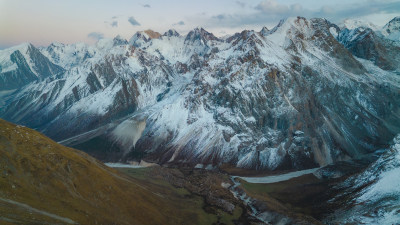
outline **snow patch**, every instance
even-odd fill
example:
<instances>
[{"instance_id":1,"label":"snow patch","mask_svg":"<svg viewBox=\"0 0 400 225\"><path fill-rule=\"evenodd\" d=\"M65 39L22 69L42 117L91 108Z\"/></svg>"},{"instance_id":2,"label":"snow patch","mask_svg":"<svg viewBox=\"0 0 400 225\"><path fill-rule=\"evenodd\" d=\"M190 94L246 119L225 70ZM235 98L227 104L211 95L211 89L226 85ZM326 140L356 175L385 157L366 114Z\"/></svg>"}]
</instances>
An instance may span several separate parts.
<instances>
[{"instance_id":1,"label":"snow patch","mask_svg":"<svg viewBox=\"0 0 400 225\"><path fill-rule=\"evenodd\" d=\"M146 126L146 121L144 120L138 121L134 119L130 119L126 120L120 124L112 131L111 135L115 142L124 147L125 151L125 155L133 147L134 147L141 136Z\"/></svg>"}]
</instances>

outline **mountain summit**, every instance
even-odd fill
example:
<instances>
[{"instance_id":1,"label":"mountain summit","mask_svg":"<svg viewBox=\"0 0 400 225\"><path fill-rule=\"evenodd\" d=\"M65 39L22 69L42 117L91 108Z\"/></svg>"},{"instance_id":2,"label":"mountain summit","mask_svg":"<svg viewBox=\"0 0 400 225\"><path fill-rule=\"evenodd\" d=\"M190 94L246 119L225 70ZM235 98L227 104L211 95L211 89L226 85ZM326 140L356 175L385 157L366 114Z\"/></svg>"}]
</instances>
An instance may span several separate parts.
<instances>
[{"instance_id":1,"label":"mountain summit","mask_svg":"<svg viewBox=\"0 0 400 225\"><path fill-rule=\"evenodd\" d=\"M400 132L400 90L398 42L389 39L383 33L364 27L342 28L324 19L310 19L296 17L283 20L270 31L265 29L261 32L245 31L223 40L201 28L196 28L183 37L171 30L161 37L138 31L127 44L123 41L101 40L95 47L82 44L51 46L34 50L37 54L22 54L18 63L12 64L12 55L18 55L16 47L0 51L2 71L0 77L4 77L4 90L13 90L1 94L4 100L0 112L0 117L37 129L64 144L81 149L102 160L119 161L144 159L161 164L183 163L188 165L207 164L217 166L225 163L244 168L269 170L316 167L354 158L387 146L396 134ZM27 67L32 71L44 71L41 78L18 80ZM21 63L30 61L28 56L40 64ZM19 81L8 85L11 78Z\"/></svg>"},{"instance_id":2,"label":"mountain summit","mask_svg":"<svg viewBox=\"0 0 400 225\"><path fill-rule=\"evenodd\" d=\"M396 41L400 41L400 17L396 17L389 21L383 28L383 33L387 35L389 39Z\"/></svg>"}]
</instances>

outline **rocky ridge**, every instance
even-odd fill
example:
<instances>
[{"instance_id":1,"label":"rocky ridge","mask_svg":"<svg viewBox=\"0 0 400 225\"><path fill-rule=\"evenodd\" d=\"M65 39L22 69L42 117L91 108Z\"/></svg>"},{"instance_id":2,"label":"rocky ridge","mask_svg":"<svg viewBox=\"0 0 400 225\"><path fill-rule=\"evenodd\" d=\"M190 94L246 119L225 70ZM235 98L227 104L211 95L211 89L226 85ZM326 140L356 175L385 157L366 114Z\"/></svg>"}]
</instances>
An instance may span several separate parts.
<instances>
[{"instance_id":1,"label":"rocky ridge","mask_svg":"<svg viewBox=\"0 0 400 225\"><path fill-rule=\"evenodd\" d=\"M370 28L343 29L324 19L307 19L299 17L283 20L271 30L264 29L260 32L246 30L226 39L220 39L200 27L183 36L172 30L160 36L138 31L128 42L120 37L100 40L94 47L83 44L53 44L45 48L30 47L48 60L43 67L58 73L44 75L32 83L28 78L15 90L2 95L4 103L0 110L0 117L35 128L65 144L79 148L103 160L112 161L144 159L162 164L166 163L213 164L229 163L238 167L257 169L307 168L326 165L338 161L357 157L388 145L395 134L400 133L400 79L398 75L399 54L397 42ZM14 52L9 49L0 51L1 59L7 59ZM10 77L2 71L0 77ZM6 63L2 63L0 68L5 68Z\"/></svg>"}]
</instances>

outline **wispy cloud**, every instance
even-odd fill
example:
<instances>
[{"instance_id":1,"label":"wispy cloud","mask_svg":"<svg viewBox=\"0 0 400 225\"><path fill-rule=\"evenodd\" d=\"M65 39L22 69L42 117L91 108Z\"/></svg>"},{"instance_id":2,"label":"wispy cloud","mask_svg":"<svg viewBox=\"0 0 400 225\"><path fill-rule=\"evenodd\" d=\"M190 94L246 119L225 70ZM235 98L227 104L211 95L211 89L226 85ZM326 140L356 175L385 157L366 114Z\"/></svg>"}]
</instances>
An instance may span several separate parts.
<instances>
[{"instance_id":1,"label":"wispy cloud","mask_svg":"<svg viewBox=\"0 0 400 225\"><path fill-rule=\"evenodd\" d=\"M235 1L236 4L243 8L246 6L246 3L241 1Z\"/></svg>"},{"instance_id":2,"label":"wispy cloud","mask_svg":"<svg viewBox=\"0 0 400 225\"><path fill-rule=\"evenodd\" d=\"M369 0L367 4L360 4L362 3L346 5L338 6L325 6L321 7L320 11L314 13L313 15L316 17L324 17L336 19L339 18L355 18L374 14L387 13L400 13L400 2L396 1L380 0L381 1L373 0Z\"/></svg>"},{"instance_id":3,"label":"wispy cloud","mask_svg":"<svg viewBox=\"0 0 400 225\"><path fill-rule=\"evenodd\" d=\"M104 21L104 23L109 25L113 28L118 27L119 23L118 20L118 16L115 16L111 17L111 19L107 21Z\"/></svg>"},{"instance_id":4,"label":"wispy cloud","mask_svg":"<svg viewBox=\"0 0 400 225\"><path fill-rule=\"evenodd\" d=\"M128 21L131 25L136 26L140 26L140 23L132 16L130 17L129 17Z\"/></svg>"},{"instance_id":5,"label":"wispy cloud","mask_svg":"<svg viewBox=\"0 0 400 225\"><path fill-rule=\"evenodd\" d=\"M220 14L212 17L215 19L221 20L225 19L226 15L222 14Z\"/></svg>"},{"instance_id":6,"label":"wispy cloud","mask_svg":"<svg viewBox=\"0 0 400 225\"><path fill-rule=\"evenodd\" d=\"M178 22L173 24L173 26L178 26L176 25L181 26L185 25L184 21L180 21Z\"/></svg>"},{"instance_id":7,"label":"wispy cloud","mask_svg":"<svg viewBox=\"0 0 400 225\"><path fill-rule=\"evenodd\" d=\"M112 27L118 27L118 21L112 21L111 24Z\"/></svg>"},{"instance_id":8,"label":"wispy cloud","mask_svg":"<svg viewBox=\"0 0 400 225\"><path fill-rule=\"evenodd\" d=\"M281 3L276 0L263 0L253 7L253 12L237 13L226 13L214 15L203 21L203 26L210 27L220 27L239 28L244 26L263 25L267 25L276 24L280 19L297 16L303 16L308 18L321 17L326 18L334 22L339 22L346 18L358 18L369 15L387 13L400 13L400 1L386 0L365 0L369 3L352 3L336 5L330 5L326 4L317 9L312 9L304 7L302 4L285 4Z\"/></svg>"},{"instance_id":9,"label":"wispy cloud","mask_svg":"<svg viewBox=\"0 0 400 225\"><path fill-rule=\"evenodd\" d=\"M87 36L92 39L97 40L103 39L104 38L104 34L99 32L92 32L87 35Z\"/></svg>"},{"instance_id":10,"label":"wispy cloud","mask_svg":"<svg viewBox=\"0 0 400 225\"><path fill-rule=\"evenodd\" d=\"M143 4L145 5L141 5L146 8L150 8L152 7L148 4Z\"/></svg>"}]
</instances>

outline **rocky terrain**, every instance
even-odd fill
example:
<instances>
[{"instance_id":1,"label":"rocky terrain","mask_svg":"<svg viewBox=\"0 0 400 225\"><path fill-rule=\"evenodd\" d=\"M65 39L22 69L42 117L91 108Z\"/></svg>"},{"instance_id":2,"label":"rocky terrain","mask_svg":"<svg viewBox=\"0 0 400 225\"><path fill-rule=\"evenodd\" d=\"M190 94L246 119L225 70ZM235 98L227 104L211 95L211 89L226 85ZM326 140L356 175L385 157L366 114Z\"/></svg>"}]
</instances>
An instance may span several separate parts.
<instances>
[{"instance_id":1,"label":"rocky terrain","mask_svg":"<svg viewBox=\"0 0 400 225\"><path fill-rule=\"evenodd\" d=\"M0 222L6 224L24 224L28 223L47 224L84 224L88 223L109 224L237 224L328 224L359 223L376 224L395 223L398 219L398 153L400 140L398 136L393 140L393 144L388 150L365 156L354 161L346 161L321 168L314 173L263 184L245 182L245 178L231 175L252 176L284 176L291 171L260 172L230 167L229 163L218 167L199 165L195 168L179 163L170 163L167 168L156 165L148 168L124 168L112 169L84 153L74 149L65 147L28 128L0 120L0 186Z\"/></svg>"},{"instance_id":2,"label":"rocky terrain","mask_svg":"<svg viewBox=\"0 0 400 225\"><path fill-rule=\"evenodd\" d=\"M260 224L260 220L253 216L249 206L231 193L233 184L228 174L217 170L195 169L190 167L170 168L155 166L147 168L122 168L112 169L84 153L74 149L65 147L54 142L43 135L26 127L15 125L0 119L0 169L1 173L0 182L0 224L244 224ZM294 215L286 211L280 214L272 211L272 215L276 214L295 224L302 224L316 220L300 214Z\"/></svg>"},{"instance_id":3,"label":"rocky terrain","mask_svg":"<svg viewBox=\"0 0 400 225\"><path fill-rule=\"evenodd\" d=\"M342 205L342 207L336 211L326 219L326 223L341 223L370 224L396 224L400 219L399 211L400 207L399 201L400 201L399 191L400 179L398 175L400 171L400 165L399 161L400 157L400 134L394 138L392 146L375 162L368 166L365 170L360 173L350 177L343 182L335 186L332 190L341 190L339 194L329 201Z\"/></svg>"},{"instance_id":4,"label":"rocky terrain","mask_svg":"<svg viewBox=\"0 0 400 225\"><path fill-rule=\"evenodd\" d=\"M324 19L307 19L299 17L283 20L273 29L263 28L260 32L247 30L223 39L217 37L201 28L197 28L183 36L172 30L161 35L153 31L138 32L128 41L118 36L112 40L103 38L95 45L54 43L47 47L37 48L30 44L25 44L1 51L0 78L7 82L2 82L0 117L38 130L63 144L81 149L103 161L123 161L144 159L161 164L201 164L217 166L227 163L236 167L263 170L298 169L322 166L344 160L352 159L388 146L395 135L400 132L400 107L399 46L393 35L397 32L398 19L391 20L385 27L374 30L366 26L338 26Z\"/></svg>"}]
</instances>

